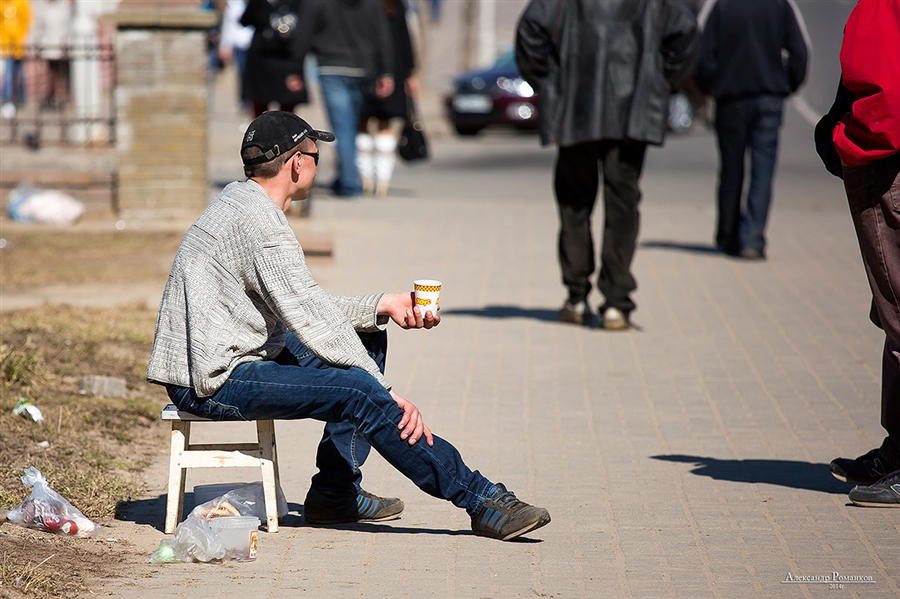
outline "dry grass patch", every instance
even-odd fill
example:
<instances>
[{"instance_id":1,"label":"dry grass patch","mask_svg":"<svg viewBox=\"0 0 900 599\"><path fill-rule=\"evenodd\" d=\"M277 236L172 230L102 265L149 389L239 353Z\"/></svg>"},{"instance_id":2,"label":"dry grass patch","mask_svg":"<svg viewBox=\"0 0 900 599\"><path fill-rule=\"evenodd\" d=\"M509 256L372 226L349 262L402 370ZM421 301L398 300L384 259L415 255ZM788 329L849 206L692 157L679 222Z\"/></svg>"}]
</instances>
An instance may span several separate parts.
<instances>
[{"instance_id":1,"label":"dry grass patch","mask_svg":"<svg viewBox=\"0 0 900 599\"><path fill-rule=\"evenodd\" d=\"M168 402L163 389L145 382L146 368L155 322L155 310L135 305L106 309L95 309L49 306L0 314L0 510L15 507L31 493L19 480L27 466L37 466L53 488L89 518L100 523L113 517L117 504L135 497L144 490L139 475L149 462L165 451L166 431L159 419L159 410ZM115 550L97 540L65 537L27 530L7 523L0 526L0 598L6 593L26 593L41 597L64 597L87 581L116 575L120 563L93 557ZM129 392L126 398L89 397L78 394L82 376L92 374L124 378ZM10 413L21 396L29 400L43 412L44 420L41 424ZM57 575L69 572L79 572L77 577Z\"/></svg>"},{"instance_id":2,"label":"dry grass patch","mask_svg":"<svg viewBox=\"0 0 900 599\"><path fill-rule=\"evenodd\" d=\"M57 284L75 284L113 282L117 283L156 280L165 280L184 231L147 231L133 230L104 232L71 230L30 229L19 227L8 227L2 234L7 243L0 261L0 278L5 288L10 289Z\"/></svg>"}]
</instances>

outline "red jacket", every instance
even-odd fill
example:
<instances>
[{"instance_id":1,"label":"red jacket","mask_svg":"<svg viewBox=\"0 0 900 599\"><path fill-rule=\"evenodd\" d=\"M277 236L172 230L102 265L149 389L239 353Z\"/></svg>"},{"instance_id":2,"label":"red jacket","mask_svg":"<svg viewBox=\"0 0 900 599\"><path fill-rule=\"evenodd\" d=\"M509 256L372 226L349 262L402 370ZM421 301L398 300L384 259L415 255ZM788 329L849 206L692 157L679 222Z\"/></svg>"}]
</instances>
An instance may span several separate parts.
<instances>
[{"instance_id":1,"label":"red jacket","mask_svg":"<svg viewBox=\"0 0 900 599\"><path fill-rule=\"evenodd\" d=\"M847 21L840 56L843 85L853 92L855 97L851 112L844 116L833 132L835 149L844 163L851 166L859 166L900 152L900 44L900 0L859 0Z\"/></svg>"}]
</instances>

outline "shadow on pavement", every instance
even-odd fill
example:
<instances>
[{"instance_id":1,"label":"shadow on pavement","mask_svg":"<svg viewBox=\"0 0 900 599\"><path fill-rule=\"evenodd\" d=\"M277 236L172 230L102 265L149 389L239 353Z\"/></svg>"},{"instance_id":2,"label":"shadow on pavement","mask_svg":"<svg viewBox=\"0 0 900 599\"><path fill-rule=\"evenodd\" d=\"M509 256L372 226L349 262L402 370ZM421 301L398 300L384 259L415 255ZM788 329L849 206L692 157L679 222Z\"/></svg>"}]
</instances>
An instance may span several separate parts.
<instances>
[{"instance_id":1,"label":"shadow on pavement","mask_svg":"<svg viewBox=\"0 0 900 599\"><path fill-rule=\"evenodd\" d=\"M166 509L166 494L155 497L128 501L119 501L115 509L115 519L142 525L148 525L162 532L164 529ZM193 505L193 493L187 493L185 497L185 505Z\"/></svg>"},{"instance_id":2,"label":"shadow on pavement","mask_svg":"<svg viewBox=\"0 0 900 599\"><path fill-rule=\"evenodd\" d=\"M302 516L303 504L288 503L289 514L280 519L280 528L325 528L341 530L373 533L394 534L464 536L473 534L470 529L456 530L397 526L398 520L380 523L367 523L363 522L325 525L310 525ZM150 526L162 533L164 528L166 505L166 494L155 497L121 502L116 506L115 519ZM185 493L185 515L189 514L194 505L193 493ZM512 541L523 543L537 543L543 540L520 537Z\"/></svg>"},{"instance_id":3,"label":"shadow on pavement","mask_svg":"<svg viewBox=\"0 0 900 599\"><path fill-rule=\"evenodd\" d=\"M557 322L557 309L525 308L514 306L494 305L481 308L451 309L441 310L441 316L452 315L458 315L500 319L509 318L529 318L542 321Z\"/></svg>"},{"instance_id":4,"label":"shadow on pavement","mask_svg":"<svg viewBox=\"0 0 900 599\"><path fill-rule=\"evenodd\" d=\"M127 501L120 501L115 508L115 519L153 527L162 532L164 529L167 495L160 495L156 497ZM303 521L298 514L302 512L302 504L288 503L289 514L282 519L286 526L295 527L300 526ZM184 498L184 506L183 515L186 516L195 506L194 493L186 492Z\"/></svg>"},{"instance_id":5,"label":"shadow on pavement","mask_svg":"<svg viewBox=\"0 0 900 599\"><path fill-rule=\"evenodd\" d=\"M715 479L744 483L759 483L827 493L843 494L848 492L848 485L837 480L831 475L828 465L805 462L781 460L723 460L707 457L680 455L656 455L652 459L674 462L695 464L690 473Z\"/></svg>"},{"instance_id":6,"label":"shadow on pavement","mask_svg":"<svg viewBox=\"0 0 900 599\"><path fill-rule=\"evenodd\" d=\"M693 243L688 243L660 240L645 241L640 243L640 247L650 249L657 249L681 251L693 253L712 254L723 254L715 245L709 245Z\"/></svg>"}]
</instances>

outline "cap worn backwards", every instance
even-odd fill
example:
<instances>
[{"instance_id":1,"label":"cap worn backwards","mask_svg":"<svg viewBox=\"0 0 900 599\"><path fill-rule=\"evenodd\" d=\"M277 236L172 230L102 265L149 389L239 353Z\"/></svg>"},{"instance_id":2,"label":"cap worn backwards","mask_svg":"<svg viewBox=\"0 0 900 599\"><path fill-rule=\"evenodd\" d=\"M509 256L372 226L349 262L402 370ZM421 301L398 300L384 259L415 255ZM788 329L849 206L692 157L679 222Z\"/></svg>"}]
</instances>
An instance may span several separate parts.
<instances>
[{"instance_id":1,"label":"cap worn backwards","mask_svg":"<svg viewBox=\"0 0 900 599\"><path fill-rule=\"evenodd\" d=\"M305 138L326 142L331 142L335 140L334 134L326 131L315 130L304 120L292 112L284 111L270 111L262 114L251 122L244 136L241 148L242 152L246 148L256 146L262 151L262 155L249 159L244 159L244 165L249 166L269 161L293 148Z\"/></svg>"}]
</instances>

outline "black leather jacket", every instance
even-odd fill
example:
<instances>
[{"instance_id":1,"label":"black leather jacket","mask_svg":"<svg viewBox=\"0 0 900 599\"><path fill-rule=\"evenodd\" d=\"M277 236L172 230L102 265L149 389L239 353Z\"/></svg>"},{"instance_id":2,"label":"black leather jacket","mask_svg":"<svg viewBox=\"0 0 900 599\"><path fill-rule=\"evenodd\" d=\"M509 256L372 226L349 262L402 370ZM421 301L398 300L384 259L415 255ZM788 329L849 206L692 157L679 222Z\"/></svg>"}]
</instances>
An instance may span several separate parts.
<instances>
[{"instance_id":1,"label":"black leather jacket","mask_svg":"<svg viewBox=\"0 0 900 599\"><path fill-rule=\"evenodd\" d=\"M699 35L695 17L683 0L531 0L521 18L517 29L516 58L521 74L540 94L542 144L567 146L589 141L626 138L661 145L665 134L670 91L678 88L691 73L699 50Z\"/></svg>"}]
</instances>

